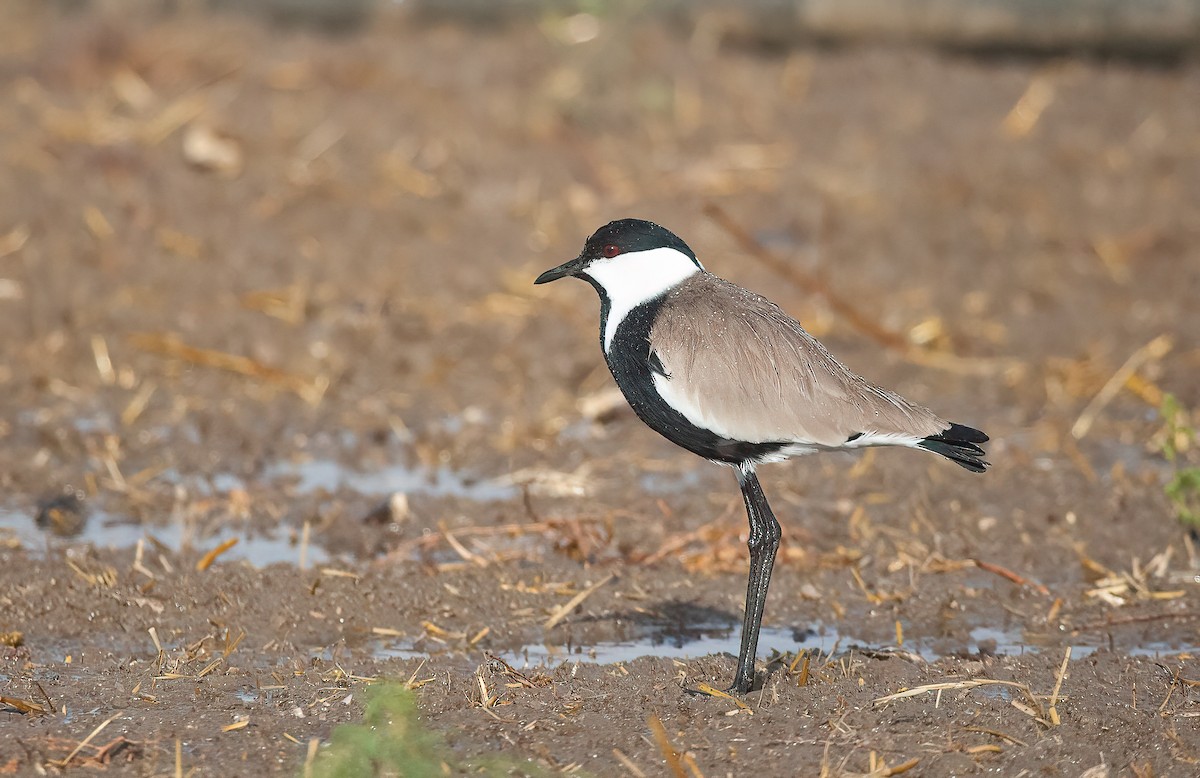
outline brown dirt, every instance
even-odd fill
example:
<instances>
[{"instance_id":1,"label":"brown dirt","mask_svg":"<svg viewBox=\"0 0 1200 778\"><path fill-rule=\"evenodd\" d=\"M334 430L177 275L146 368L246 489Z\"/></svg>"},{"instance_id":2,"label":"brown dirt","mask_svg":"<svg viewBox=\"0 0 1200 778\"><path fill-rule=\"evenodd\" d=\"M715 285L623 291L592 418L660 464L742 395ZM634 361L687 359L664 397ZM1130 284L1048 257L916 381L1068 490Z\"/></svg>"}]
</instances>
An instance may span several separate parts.
<instances>
[{"instance_id":1,"label":"brown dirt","mask_svg":"<svg viewBox=\"0 0 1200 778\"><path fill-rule=\"evenodd\" d=\"M653 716L702 774L867 774L917 761L912 774L1111 775L1195 775L1200 757L1196 561L1161 489L1170 468L1156 448L1159 391L1200 407L1200 69L1092 61L983 60L903 49L748 50L654 23L602 18L596 39L573 44L561 19L487 29L394 16L341 36L273 28L250 17L57 12L40 3L16 3L0 29L0 489L0 632L21 632L22 646L0 649L0 773L46 770L114 715L65 771L109 757L109 771L153 775L184 768L205 775L300 772L309 742L360 716L366 678L434 678L418 692L426 722L464 756L505 752L554 771L663 774L669 767L650 730ZM812 646L808 682L774 663L745 710L684 689L731 678L735 640L744 589L744 518L732 477L659 441L622 407L589 416L578 402L610 387L596 344L597 302L584 285L530 286L535 273L571 256L594 227L626 214L654 219L685 236L713 271L773 296L861 373L991 434L993 470L981 478L914 451L814 458L764 470L786 542L768 606L763 654ZM704 209L713 203L795 269L816 274L881 326L927 343L938 364L897 356L741 247ZM1165 334L1171 349L1148 357L1079 441L1069 433L1082 411L1129 355ZM1024 684L953 689L874 704L906 688L976 678ZM611 573L615 575L549 632L541 626L561 604ZM202 556L234 536L241 542L199 571ZM485 651L505 659L537 682L529 689ZM381 509L391 491L405 492L408 507ZM499 700L481 708L480 680Z\"/></svg>"}]
</instances>

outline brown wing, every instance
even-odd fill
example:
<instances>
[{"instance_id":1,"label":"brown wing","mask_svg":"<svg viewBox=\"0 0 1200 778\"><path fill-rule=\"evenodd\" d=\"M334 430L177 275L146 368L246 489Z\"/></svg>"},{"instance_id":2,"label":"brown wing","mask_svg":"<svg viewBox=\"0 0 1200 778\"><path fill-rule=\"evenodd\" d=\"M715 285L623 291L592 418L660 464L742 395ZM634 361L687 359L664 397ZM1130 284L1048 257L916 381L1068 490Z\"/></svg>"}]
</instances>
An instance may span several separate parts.
<instances>
[{"instance_id":1,"label":"brown wing","mask_svg":"<svg viewBox=\"0 0 1200 778\"><path fill-rule=\"evenodd\" d=\"M937 434L950 426L930 411L875 386L849 370L773 302L707 273L699 273L669 293L651 330L650 346L671 378L658 380L659 392L693 422L729 438L753 442L786 441L824 446L839 446L858 433L914 438Z\"/></svg>"}]
</instances>

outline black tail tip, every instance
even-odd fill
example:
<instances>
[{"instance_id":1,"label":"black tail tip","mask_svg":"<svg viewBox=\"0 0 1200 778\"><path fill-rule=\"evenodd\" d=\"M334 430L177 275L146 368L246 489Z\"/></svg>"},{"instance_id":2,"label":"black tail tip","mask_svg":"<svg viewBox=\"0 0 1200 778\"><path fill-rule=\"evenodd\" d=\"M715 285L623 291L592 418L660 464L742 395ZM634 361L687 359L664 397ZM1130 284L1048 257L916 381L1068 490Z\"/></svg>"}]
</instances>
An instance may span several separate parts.
<instances>
[{"instance_id":1,"label":"black tail tip","mask_svg":"<svg viewBox=\"0 0 1200 778\"><path fill-rule=\"evenodd\" d=\"M936 437L942 438L948 440L966 442L976 444L984 443L989 441L989 436L983 432L977 429L952 422L949 428Z\"/></svg>"},{"instance_id":2,"label":"black tail tip","mask_svg":"<svg viewBox=\"0 0 1200 778\"><path fill-rule=\"evenodd\" d=\"M985 472L990 463L984 460L985 452L978 444L989 441L989 437L982 431L952 422L950 427L939 434L924 438L917 446L948 458L968 470L979 473Z\"/></svg>"}]
</instances>

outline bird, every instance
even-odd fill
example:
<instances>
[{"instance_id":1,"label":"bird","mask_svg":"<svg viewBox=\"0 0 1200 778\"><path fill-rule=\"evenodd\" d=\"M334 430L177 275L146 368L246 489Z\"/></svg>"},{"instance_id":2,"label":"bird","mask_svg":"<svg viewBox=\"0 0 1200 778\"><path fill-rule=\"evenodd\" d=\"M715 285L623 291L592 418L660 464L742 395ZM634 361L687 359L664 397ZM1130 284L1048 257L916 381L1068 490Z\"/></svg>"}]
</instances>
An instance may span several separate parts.
<instances>
[{"instance_id":1,"label":"bird","mask_svg":"<svg viewBox=\"0 0 1200 778\"><path fill-rule=\"evenodd\" d=\"M756 652L769 584L782 533L757 476L757 466L807 454L881 446L901 446L934 452L973 472L983 473L989 465L981 445L990 439L981 430L944 420L930 410L875 385L850 370L774 302L706 271L691 248L673 232L652 222L629 218L610 222L588 237L579 256L538 275L535 285L573 276L592 285L600 297L600 343L605 361L619 389L641 421L673 443L708 460L734 468L748 518L749 571L738 662L730 692L744 694L754 688Z\"/></svg>"}]
</instances>

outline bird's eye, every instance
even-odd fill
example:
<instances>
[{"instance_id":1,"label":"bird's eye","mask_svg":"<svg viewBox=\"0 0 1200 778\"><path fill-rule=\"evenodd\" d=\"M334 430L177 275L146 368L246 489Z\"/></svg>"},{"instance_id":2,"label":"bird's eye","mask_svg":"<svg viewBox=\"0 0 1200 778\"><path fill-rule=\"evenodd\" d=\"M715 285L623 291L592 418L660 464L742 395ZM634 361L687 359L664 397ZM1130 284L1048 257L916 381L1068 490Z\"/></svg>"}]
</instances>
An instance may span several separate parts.
<instances>
[{"instance_id":1,"label":"bird's eye","mask_svg":"<svg viewBox=\"0 0 1200 778\"><path fill-rule=\"evenodd\" d=\"M615 244L605 244L602 250L602 253L605 258L611 258L615 257L621 253L621 249Z\"/></svg>"}]
</instances>

